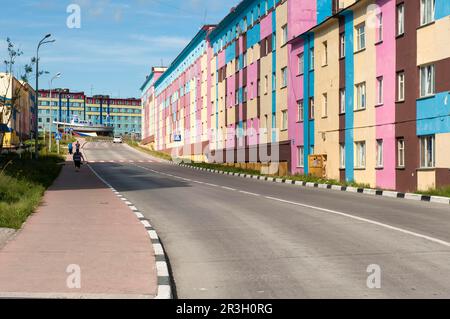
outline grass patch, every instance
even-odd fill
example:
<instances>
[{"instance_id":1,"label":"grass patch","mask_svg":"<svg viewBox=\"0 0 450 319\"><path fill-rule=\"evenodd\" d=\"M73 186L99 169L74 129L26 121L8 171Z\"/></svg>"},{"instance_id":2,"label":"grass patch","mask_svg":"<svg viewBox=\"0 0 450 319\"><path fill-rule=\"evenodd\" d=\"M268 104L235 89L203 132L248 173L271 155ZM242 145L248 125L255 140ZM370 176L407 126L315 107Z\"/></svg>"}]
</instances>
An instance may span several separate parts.
<instances>
[{"instance_id":1,"label":"grass patch","mask_svg":"<svg viewBox=\"0 0 450 319\"><path fill-rule=\"evenodd\" d=\"M135 141L128 140L124 140L128 145L140 151L148 154L155 157L160 158L164 160L171 161L173 160L171 156L172 155L170 155L166 153L153 150L140 146L139 142Z\"/></svg>"},{"instance_id":2,"label":"grass patch","mask_svg":"<svg viewBox=\"0 0 450 319\"><path fill-rule=\"evenodd\" d=\"M425 195L434 196L450 197L450 186L448 186L444 187L435 189L431 189L427 191L422 191L418 193Z\"/></svg>"},{"instance_id":3,"label":"grass patch","mask_svg":"<svg viewBox=\"0 0 450 319\"><path fill-rule=\"evenodd\" d=\"M53 182L59 174L61 169L62 157L54 154L47 154L42 150L38 161L29 158L32 157L27 154L21 158L16 155L11 155L0 158L0 227L19 229L39 204L45 191Z\"/></svg>"},{"instance_id":4,"label":"grass patch","mask_svg":"<svg viewBox=\"0 0 450 319\"><path fill-rule=\"evenodd\" d=\"M279 176L279 178L290 180L308 182L320 184L327 184L345 186L349 186L359 188L370 188L370 185L353 182L342 182L332 179L320 178L315 176L309 175L302 175L298 174L296 175ZM220 164L204 163L183 163L190 166L202 168L242 174L259 175L264 176L264 174L261 174L260 171L248 169L245 169L237 167Z\"/></svg>"}]
</instances>

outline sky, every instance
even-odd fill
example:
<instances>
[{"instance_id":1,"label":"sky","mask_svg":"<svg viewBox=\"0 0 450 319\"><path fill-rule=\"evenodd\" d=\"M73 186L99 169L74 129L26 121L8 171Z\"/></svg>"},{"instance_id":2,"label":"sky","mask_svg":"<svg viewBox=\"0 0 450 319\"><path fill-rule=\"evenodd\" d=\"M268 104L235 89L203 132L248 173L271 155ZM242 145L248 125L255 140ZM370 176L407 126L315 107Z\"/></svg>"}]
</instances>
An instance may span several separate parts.
<instances>
[{"instance_id":1,"label":"sky","mask_svg":"<svg viewBox=\"0 0 450 319\"><path fill-rule=\"evenodd\" d=\"M40 69L49 72L40 77L40 88L48 89L52 76L61 71L61 77L53 81L53 88L69 88L74 91L83 91L87 94L108 94L114 97L140 97L139 89L153 66L169 65L199 30L203 24L217 24L240 0L59 0L0 0L2 13L0 21L0 60L4 61L7 55L6 40L8 38L25 53L16 61L15 72L19 75L24 66L36 53L36 46L46 34L51 33L56 42L42 46L40 50ZM0 71L5 71L3 62ZM77 8L81 9L77 16ZM34 78L31 83L34 88Z\"/></svg>"}]
</instances>

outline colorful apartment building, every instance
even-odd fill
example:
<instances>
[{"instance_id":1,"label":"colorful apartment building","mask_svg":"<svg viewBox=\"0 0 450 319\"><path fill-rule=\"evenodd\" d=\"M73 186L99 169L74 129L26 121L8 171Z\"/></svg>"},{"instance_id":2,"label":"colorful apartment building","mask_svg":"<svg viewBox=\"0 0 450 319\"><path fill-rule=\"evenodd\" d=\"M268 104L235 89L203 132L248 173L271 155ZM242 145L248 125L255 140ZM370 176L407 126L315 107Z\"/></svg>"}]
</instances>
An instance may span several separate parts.
<instances>
[{"instance_id":1,"label":"colorful apartment building","mask_svg":"<svg viewBox=\"0 0 450 319\"><path fill-rule=\"evenodd\" d=\"M0 73L0 136L3 140L3 146L16 146L28 139L32 138L33 134L35 95L35 91L28 83L18 79L6 73Z\"/></svg>"},{"instance_id":2,"label":"colorful apartment building","mask_svg":"<svg viewBox=\"0 0 450 319\"><path fill-rule=\"evenodd\" d=\"M153 92L155 104L144 112L156 112L151 123L144 120L143 127L151 127L156 149L194 160L239 163L278 163L278 173L309 174L309 155L322 155L326 159L325 176L336 180L357 182L380 188L407 191L423 190L450 184L450 157L445 155L450 148L450 114L449 110L450 64L450 0L283 0L244 0L215 26L205 26L172 64L152 85L141 87L143 95Z\"/></svg>"},{"instance_id":3,"label":"colorful apartment building","mask_svg":"<svg viewBox=\"0 0 450 319\"><path fill-rule=\"evenodd\" d=\"M56 131L56 125L51 125L54 121L70 123L73 120L81 120L90 122L96 125L109 125L114 126L114 135L128 135L141 136L142 116L141 100L133 98L124 99L118 98L112 98L106 95L87 96L84 92L74 92L67 89L53 89L50 96L50 90L39 90L38 126L40 132L52 130Z\"/></svg>"}]
</instances>

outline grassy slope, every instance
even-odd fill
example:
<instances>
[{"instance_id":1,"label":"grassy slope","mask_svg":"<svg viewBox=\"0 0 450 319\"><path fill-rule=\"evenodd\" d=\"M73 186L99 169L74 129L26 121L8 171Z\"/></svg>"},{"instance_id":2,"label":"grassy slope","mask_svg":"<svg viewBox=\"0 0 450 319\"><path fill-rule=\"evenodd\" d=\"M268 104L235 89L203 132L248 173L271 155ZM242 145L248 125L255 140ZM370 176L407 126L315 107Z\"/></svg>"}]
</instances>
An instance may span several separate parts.
<instances>
[{"instance_id":1,"label":"grassy slope","mask_svg":"<svg viewBox=\"0 0 450 319\"><path fill-rule=\"evenodd\" d=\"M63 157L59 156L54 153L48 153L47 148L42 146L41 154L38 161L32 160L29 153L23 154L22 159L15 155L11 155L7 157L0 157L0 227L19 229L25 221L38 206L45 191L53 182L60 173L63 161ZM61 144L61 154L65 154L66 150ZM56 146L54 146L52 151L56 152Z\"/></svg>"}]
</instances>

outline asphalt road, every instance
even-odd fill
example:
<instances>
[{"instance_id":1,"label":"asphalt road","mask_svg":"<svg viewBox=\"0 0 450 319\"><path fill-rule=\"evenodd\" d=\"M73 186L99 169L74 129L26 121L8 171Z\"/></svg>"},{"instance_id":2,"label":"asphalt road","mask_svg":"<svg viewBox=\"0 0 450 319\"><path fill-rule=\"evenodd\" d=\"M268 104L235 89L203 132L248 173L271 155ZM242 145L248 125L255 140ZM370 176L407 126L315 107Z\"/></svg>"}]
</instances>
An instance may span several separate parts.
<instances>
[{"instance_id":1,"label":"asphalt road","mask_svg":"<svg viewBox=\"0 0 450 319\"><path fill-rule=\"evenodd\" d=\"M115 188L137 206L157 230L169 257L179 298L440 298L450 298L450 207L446 205L380 197L329 190L304 188L299 186L273 183L199 171L159 162L125 145L114 145L107 143L88 143L84 151L93 168ZM379 266L381 288L368 288L369 265Z\"/></svg>"}]
</instances>

